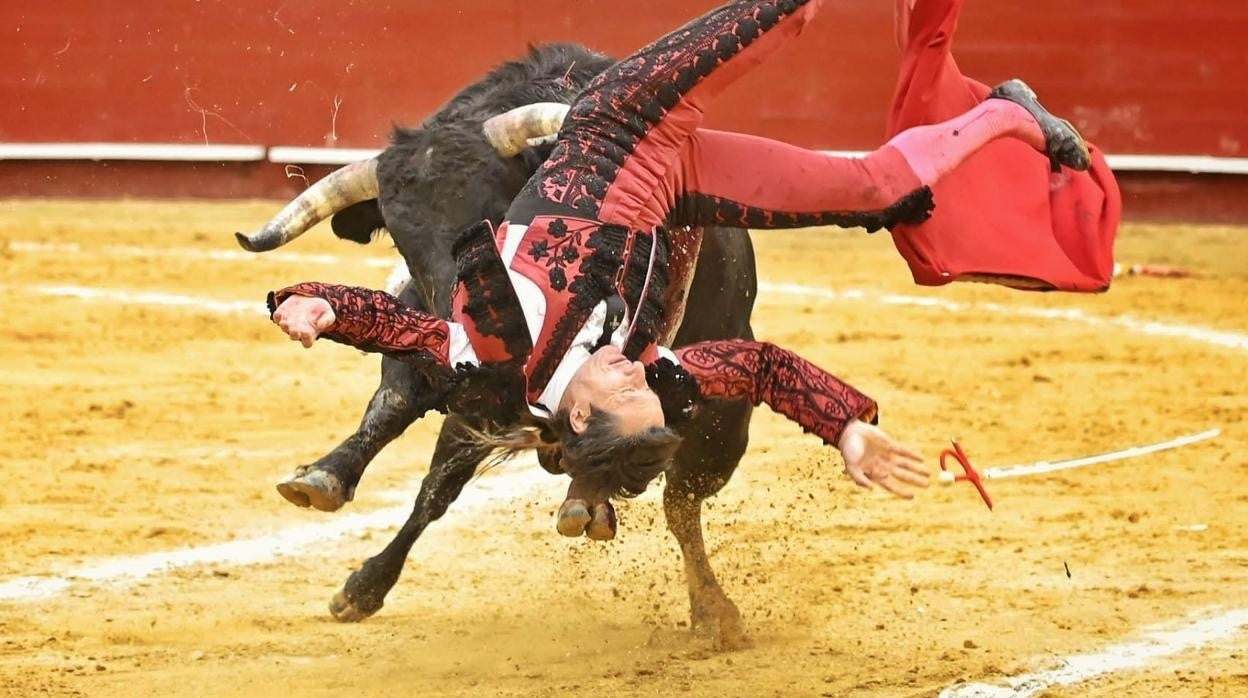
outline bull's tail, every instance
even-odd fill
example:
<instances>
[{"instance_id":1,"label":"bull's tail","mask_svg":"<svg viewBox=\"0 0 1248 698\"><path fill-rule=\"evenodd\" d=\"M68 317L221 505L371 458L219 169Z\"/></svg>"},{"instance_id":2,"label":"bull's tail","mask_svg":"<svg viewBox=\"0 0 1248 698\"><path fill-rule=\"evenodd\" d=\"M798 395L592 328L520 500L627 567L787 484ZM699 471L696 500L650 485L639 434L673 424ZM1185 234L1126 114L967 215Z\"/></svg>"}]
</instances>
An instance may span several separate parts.
<instances>
[{"instance_id":1,"label":"bull's tail","mask_svg":"<svg viewBox=\"0 0 1248 698\"><path fill-rule=\"evenodd\" d=\"M253 253L275 249L291 241L322 220L354 204L378 197L377 158L373 158L347 165L319 180L287 205L259 231L250 235L235 233L236 239L243 248Z\"/></svg>"}]
</instances>

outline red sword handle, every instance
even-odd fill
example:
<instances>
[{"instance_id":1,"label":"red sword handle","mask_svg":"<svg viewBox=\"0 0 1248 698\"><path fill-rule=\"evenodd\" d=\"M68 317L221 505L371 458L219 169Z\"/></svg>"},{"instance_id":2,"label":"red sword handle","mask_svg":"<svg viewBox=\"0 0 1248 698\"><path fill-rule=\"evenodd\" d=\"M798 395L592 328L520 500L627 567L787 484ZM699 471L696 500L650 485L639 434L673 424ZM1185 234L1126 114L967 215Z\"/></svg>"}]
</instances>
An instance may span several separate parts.
<instances>
[{"instance_id":1,"label":"red sword handle","mask_svg":"<svg viewBox=\"0 0 1248 698\"><path fill-rule=\"evenodd\" d=\"M993 510L993 503L984 486L979 473L975 469L960 445L956 440L951 440L952 449L947 449L942 452L940 458L940 468L947 473L949 470L945 459L951 457L961 466L963 474L953 474L953 481L968 481L976 488L989 510Z\"/></svg>"}]
</instances>

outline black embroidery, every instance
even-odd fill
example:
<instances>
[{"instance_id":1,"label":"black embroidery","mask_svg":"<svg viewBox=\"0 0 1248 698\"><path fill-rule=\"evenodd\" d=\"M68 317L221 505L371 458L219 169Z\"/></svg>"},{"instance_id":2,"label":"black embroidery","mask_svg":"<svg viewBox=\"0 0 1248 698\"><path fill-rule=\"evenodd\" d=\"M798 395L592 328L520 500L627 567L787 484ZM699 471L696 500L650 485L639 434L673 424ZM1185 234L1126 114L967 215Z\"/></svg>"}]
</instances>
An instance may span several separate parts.
<instances>
[{"instance_id":1,"label":"black embroidery","mask_svg":"<svg viewBox=\"0 0 1248 698\"><path fill-rule=\"evenodd\" d=\"M465 230L457 239L451 252L458 265L456 297L464 297L463 312L482 336L491 336L501 340L508 355L514 359L524 360L532 352L532 341L525 323L523 313L504 264L498 255L492 231L488 223L484 221Z\"/></svg>"},{"instance_id":2,"label":"black embroidery","mask_svg":"<svg viewBox=\"0 0 1248 698\"><path fill-rule=\"evenodd\" d=\"M561 292L568 285L567 268L580 259L582 246L586 238L598 228L598 224L578 221L571 228L563 218L556 218L548 224L547 229L551 238L540 238L531 242L528 254L535 262L539 262L547 269L550 287Z\"/></svg>"},{"instance_id":3,"label":"black embroidery","mask_svg":"<svg viewBox=\"0 0 1248 698\"><path fill-rule=\"evenodd\" d=\"M551 269L548 275L551 288L558 291L562 291L567 286L567 279L563 269L560 266L555 268Z\"/></svg>"},{"instance_id":4,"label":"black embroidery","mask_svg":"<svg viewBox=\"0 0 1248 698\"><path fill-rule=\"evenodd\" d=\"M571 295L566 310L555 324L542 353L533 359L529 385L530 392L539 392L545 388L558 365L570 347L575 336L587 321L594 308L614 292L614 279L622 260L623 252L629 231L625 226L578 223L572 234L585 234L584 250L590 251L581 256L578 269L567 288Z\"/></svg>"},{"instance_id":5,"label":"black embroidery","mask_svg":"<svg viewBox=\"0 0 1248 698\"><path fill-rule=\"evenodd\" d=\"M890 230L900 224L917 224L929 219L935 206L931 189L926 185L906 195L885 209L872 211L837 211L810 213L776 212L750 207L728 199L702 194L686 194L678 198L669 220L688 225L712 225L772 229L832 226L847 228L862 227L873 233L883 228Z\"/></svg>"},{"instance_id":6,"label":"black embroidery","mask_svg":"<svg viewBox=\"0 0 1248 698\"><path fill-rule=\"evenodd\" d=\"M701 400L748 399L755 405L763 403L799 424L805 431L815 433L829 445L836 445L846 424L853 419L877 419L878 410L875 402L840 379L790 351L765 343L739 339L706 341L678 348L675 352L683 369L696 377Z\"/></svg>"},{"instance_id":7,"label":"black embroidery","mask_svg":"<svg viewBox=\"0 0 1248 698\"><path fill-rule=\"evenodd\" d=\"M525 380L521 361L476 364L464 363L459 364L452 379L446 403L450 412L471 417L493 426L505 426L514 424L527 413L527 402L525 396Z\"/></svg>"}]
</instances>

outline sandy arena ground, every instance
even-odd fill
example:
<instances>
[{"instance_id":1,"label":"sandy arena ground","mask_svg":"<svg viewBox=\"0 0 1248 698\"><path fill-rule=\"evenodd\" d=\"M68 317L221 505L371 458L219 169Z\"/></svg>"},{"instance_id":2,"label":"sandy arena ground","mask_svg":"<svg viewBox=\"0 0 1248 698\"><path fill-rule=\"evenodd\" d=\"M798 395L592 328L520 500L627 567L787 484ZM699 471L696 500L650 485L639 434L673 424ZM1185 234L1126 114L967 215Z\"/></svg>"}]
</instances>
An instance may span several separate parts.
<instances>
[{"instance_id":1,"label":"sandy arena ground","mask_svg":"<svg viewBox=\"0 0 1248 698\"><path fill-rule=\"evenodd\" d=\"M1248 691L1248 231L1228 228L1127 226L1118 245L1120 260L1190 267L1199 279L1122 278L1109 294L1093 297L1026 294L977 285L932 290L914 287L886 237L839 230L756 234L761 279L857 294L761 292L755 321L758 336L797 348L879 399L887 429L935 460L954 435L981 467L1090 455L1222 427L1221 437L1180 449L1051 475L988 483L999 507L989 513L968 485L932 490L911 504L858 490L842 475L839 456L764 408L757 413L743 468L705 513L713 564L747 620L755 648L724 654L685 634L687 603L678 549L664 527L656 491L621 507L621 536L610 545L562 539L552 526L563 483L519 462L485 475L417 544L405 574L380 614L359 625L335 623L325 607L354 565L381 549L407 510L432 446L437 419L420 422L378 458L350 507L332 515L291 508L272 488L293 466L315 459L352 431L376 383L377 360L329 343L304 352L268 324L260 309L266 290L309 278L380 286L394 256L387 243L356 248L320 227L280 253L244 259L230 233L260 225L280 204L0 202L2 431L0 435L0 693L16 696L529 695L920 696L968 683L1017 684L1046 696L1233 696ZM1038 308L1082 315L1041 318ZM176 305L182 296L214 304ZM1130 668L1112 662L1146 655Z\"/></svg>"}]
</instances>

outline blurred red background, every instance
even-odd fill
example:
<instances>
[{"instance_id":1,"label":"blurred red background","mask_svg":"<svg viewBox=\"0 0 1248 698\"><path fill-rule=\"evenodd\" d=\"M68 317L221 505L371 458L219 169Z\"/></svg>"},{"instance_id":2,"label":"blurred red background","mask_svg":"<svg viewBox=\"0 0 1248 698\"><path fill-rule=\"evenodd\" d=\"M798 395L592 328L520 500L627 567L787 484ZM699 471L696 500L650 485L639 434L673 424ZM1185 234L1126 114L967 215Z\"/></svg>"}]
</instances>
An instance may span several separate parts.
<instances>
[{"instance_id":1,"label":"blurred red background","mask_svg":"<svg viewBox=\"0 0 1248 698\"><path fill-rule=\"evenodd\" d=\"M502 60L519 55L530 41L576 40L619 56L718 3L714 0L527 0L462 0L455 2L356 0L201 0L132 0L128 2L7 0L0 9L0 142L109 142L384 148L392 123L415 124L465 84ZM1248 1L1230 0L1178 3L1155 0L1049 0L1029 3L968 0L957 44L963 70L989 84L1018 74L1031 82L1052 110L1064 113L1110 154L1248 156ZM709 126L749 131L812 147L859 150L878 145L897 66L890 0L831 1L801 39L729 90L710 113ZM176 164L0 161L0 195L107 195L286 196L302 182L285 180L279 164ZM1235 175L1174 176L1124 173L1128 215L1145 216L1187 205L1197 218L1240 217L1246 177Z\"/></svg>"}]
</instances>

